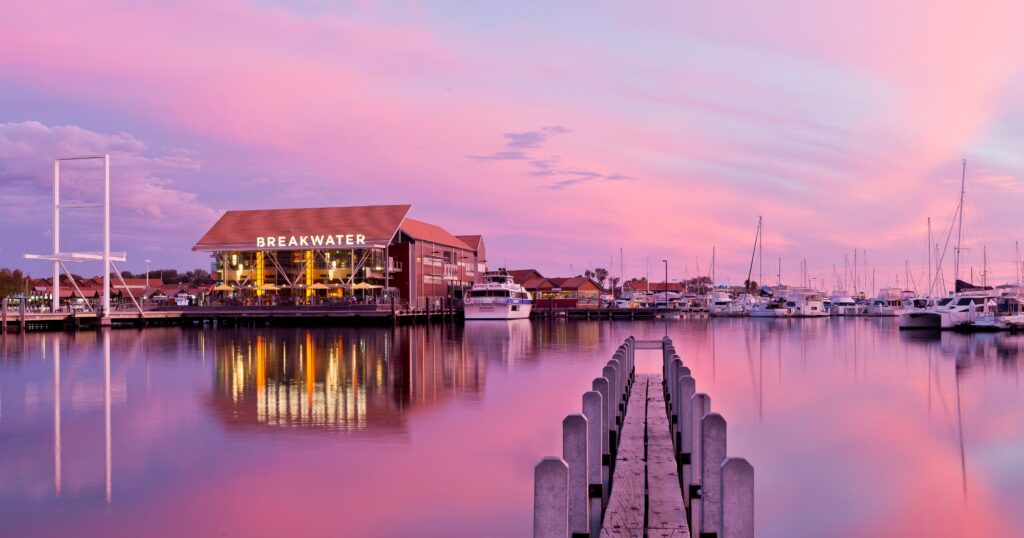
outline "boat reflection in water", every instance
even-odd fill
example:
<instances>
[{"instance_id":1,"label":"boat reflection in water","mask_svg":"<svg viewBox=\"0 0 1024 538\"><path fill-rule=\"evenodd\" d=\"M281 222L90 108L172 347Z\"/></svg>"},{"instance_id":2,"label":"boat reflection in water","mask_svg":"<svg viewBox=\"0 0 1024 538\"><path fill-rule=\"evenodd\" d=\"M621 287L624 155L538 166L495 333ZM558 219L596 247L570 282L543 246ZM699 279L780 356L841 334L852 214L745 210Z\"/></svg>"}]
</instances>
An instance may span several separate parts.
<instances>
[{"instance_id":1,"label":"boat reflection in water","mask_svg":"<svg viewBox=\"0 0 1024 538\"><path fill-rule=\"evenodd\" d=\"M0 534L70 536L298 535L315 536L529 536L536 456L560 453L561 419L579 409L579 396L625 336L654 341L670 333L716 410L729 418L729 452L750 454L758 471L758 529L764 536L1022 536L1024 492L1024 335L900 331L893 318L826 317L810 319L693 318L680 321L578 321L550 320L376 328L160 328L70 333L35 333L0 336ZM659 369L656 351L637 356L637 368Z\"/></svg>"}]
</instances>

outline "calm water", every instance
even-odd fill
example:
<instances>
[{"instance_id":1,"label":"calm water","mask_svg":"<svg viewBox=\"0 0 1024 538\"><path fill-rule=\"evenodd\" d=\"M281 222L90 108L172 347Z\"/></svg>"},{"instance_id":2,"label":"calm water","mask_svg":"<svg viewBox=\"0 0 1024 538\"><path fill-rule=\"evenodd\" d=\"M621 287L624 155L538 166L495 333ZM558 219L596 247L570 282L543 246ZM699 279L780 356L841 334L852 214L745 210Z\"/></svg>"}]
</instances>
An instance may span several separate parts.
<instances>
[{"instance_id":1,"label":"calm water","mask_svg":"<svg viewBox=\"0 0 1024 538\"><path fill-rule=\"evenodd\" d=\"M580 397L623 337L673 337L702 389L729 422L729 453L747 457L756 468L758 536L1024 536L1024 337L1011 335L901 334L890 320L858 319L813 320L694 319L663 322L517 322L389 329L157 329L109 331L109 355L101 333L8 335L0 344L0 535L222 536L528 536L531 528L532 468L543 455L560 453L560 419L578 410ZM638 351L638 369L656 369L657 352Z\"/></svg>"}]
</instances>

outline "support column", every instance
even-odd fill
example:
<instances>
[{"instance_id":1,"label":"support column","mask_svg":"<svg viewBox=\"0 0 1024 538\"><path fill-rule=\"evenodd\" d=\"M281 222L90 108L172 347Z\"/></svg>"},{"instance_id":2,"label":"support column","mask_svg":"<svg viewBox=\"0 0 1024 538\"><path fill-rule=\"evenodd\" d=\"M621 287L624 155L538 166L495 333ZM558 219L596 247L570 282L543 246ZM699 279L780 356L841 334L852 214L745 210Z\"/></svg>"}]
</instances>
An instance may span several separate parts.
<instances>
[{"instance_id":1,"label":"support column","mask_svg":"<svg viewBox=\"0 0 1024 538\"><path fill-rule=\"evenodd\" d=\"M109 325L111 317L110 306L110 274L111 270L110 239L110 163L109 154L104 154L104 191L103 214L103 294L101 301L102 316L101 325Z\"/></svg>"},{"instance_id":2,"label":"support column","mask_svg":"<svg viewBox=\"0 0 1024 538\"><path fill-rule=\"evenodd\" d=\"M60 160L54 160L53 213L53 274L52 289L51 308L54 313L60 310L60 286L59 282L60 274L60 264L59 260L60 244L59 195L59 170Z\"/></svg>"}]
</instances>

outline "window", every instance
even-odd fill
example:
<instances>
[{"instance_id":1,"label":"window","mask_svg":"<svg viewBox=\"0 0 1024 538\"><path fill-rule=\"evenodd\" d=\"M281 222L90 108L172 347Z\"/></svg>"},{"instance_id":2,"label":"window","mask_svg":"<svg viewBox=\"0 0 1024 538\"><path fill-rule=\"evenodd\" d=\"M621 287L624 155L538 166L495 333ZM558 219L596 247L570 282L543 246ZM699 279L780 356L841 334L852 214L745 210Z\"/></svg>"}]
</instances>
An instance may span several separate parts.
<instances>
[{"instance_id":1,"label":"window","mask_svg":"<svg viewBox=\"0 0 1024 538\"><path fill-rule=\"evenodd\" d=\"M470 297L510 297L510 290L474 290L470 292Z\"/></svg>"}]
</instances>

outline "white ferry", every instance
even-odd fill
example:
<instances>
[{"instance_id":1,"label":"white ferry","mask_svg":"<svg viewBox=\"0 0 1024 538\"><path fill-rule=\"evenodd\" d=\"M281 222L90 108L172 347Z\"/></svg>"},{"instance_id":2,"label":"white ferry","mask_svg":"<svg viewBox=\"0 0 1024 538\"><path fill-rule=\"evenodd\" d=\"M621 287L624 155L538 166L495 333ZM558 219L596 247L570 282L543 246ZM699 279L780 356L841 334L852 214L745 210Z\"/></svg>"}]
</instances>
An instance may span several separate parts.
<instances>
[{"instance_id":1,"label":"white ferry","mask_svg":"<svg viewBox=\"0 0 1024 538\"><path fill-rule=\"evenodd\" d=\"M522 286L514 282L513 278L503 269L496 271L484 273L483 280L479 283L475 284L464 301L464 316L466 320L499 320L522 319L528 318L532 308L533 298Z\"/></svg>"}]
</instances>

